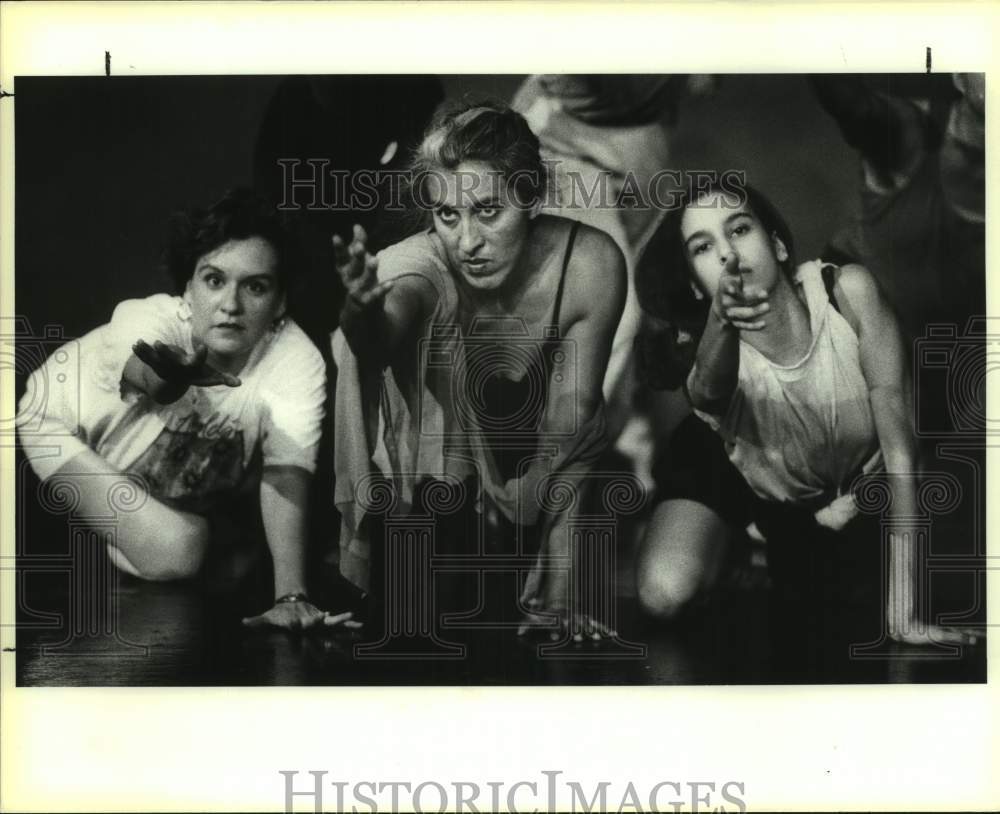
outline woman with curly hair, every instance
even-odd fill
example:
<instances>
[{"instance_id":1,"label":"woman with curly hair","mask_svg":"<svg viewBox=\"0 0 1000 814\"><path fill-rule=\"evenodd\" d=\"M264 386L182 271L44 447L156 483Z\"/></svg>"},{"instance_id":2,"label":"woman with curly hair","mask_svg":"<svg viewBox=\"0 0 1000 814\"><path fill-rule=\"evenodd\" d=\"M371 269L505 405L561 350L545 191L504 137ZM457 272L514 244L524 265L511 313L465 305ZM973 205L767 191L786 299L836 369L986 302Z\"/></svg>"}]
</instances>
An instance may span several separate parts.
<instances>
[{"instance_id":1,"label":"woman with curly hair","mask_svg":"<svg viewBox=\"0 0 1000 814\"><path fill-rule=\"evenodd\" d=\"M178 291L119 303L109 322L75 342L80 363L76 374L58 378L51 358L33 374L20 409L19 426L31 419L33 432L20 438L33 468L43 481L68 482L78 491L85 515L98 514L107 503L107 485L117 475L130 476L144 494L138 511L122 514L109 554L117 568L140 578L157 581L190 578L202 573L207 561L226 564L219 571L237 577L256 553L224 533L242 500L257 500L273 565L275 606L245 623L295 628L348 622L350 615L333 616L316 608L305 593L306 499L318 447L325 394L325 368L320 354L286 312L286 296L294 270L292 245L274 208L248 191L234 191L206 209L182 213L173 219L166 264ZM47 386L49 394L39 416L30 394Z\"/></svg>"}]
</instances>

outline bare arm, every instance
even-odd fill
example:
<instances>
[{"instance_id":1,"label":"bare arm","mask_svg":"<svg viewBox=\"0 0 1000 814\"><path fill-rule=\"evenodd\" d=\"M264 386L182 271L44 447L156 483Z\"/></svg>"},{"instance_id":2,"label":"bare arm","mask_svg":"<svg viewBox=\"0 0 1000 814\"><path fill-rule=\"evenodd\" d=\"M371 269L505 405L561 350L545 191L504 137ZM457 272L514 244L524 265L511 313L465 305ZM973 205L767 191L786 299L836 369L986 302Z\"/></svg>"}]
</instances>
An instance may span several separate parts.
<instances>
[{"instance_id":1,"label":"bare arm","mask_svg":"<svg viewBox=\"0 0 1000 814\"><path fill-rule=\"evenodd\" d=\"M294 629L323 624L330 625L343 624L347 627L358 627L357 623L351 622L351 613L332 615L318 609L306 597L305 561L307 538L307 507L311 475L307 470L297 466L268 466L263 469L260 491L260 501L266 539L272 557L274 576L275 607L263 614L243 620L250 628L271 625ZM293 601L279 601L284 597L291 598L302 597Z\"/></svg>"},{"instance_id":2,"label":"bare arm","mask_svg":"<svg viewBox=\"0 0 1000 814\"><path fill-rule=\"evenodd\" d=\"M586 230L580 236L573 263L568 271L572 283L567 283L564 324L569 322L563 341L574 350L568 358L575 361L575 375L551 376L540 436L556 445L556 455L553 461L539 462L522 479L522 499L531 501L535 497L527 493L550 468L572 482L577 491L576 506L581 505L588 482L585 476L590 467L582 461L573 462L573 455L580 441L573 432L595 417L602 404L602 385L615 332L624 307L627 285L624 257L612 240L601 232ZM573 562L566 525L572 508L552 519L542 550L544 555ZM543 604L549 610L566 611L571 574L563 569L553 569L546 574ZM577 640L587 633L596 637L613 633L596 620L563 618L563 622ZM530 628L526 622L519 631L525 633Z\"/></svg>"},{"instance_id":3,"label":"bare arm","mask_svg":"<svg viewBox=\"0 0 1000 814\"><path fill-rule=\"evenodd\" d=\"M266 539L273 560L275 591L276 598L289 593L304 593L306 589L304 569L306 538L306 519L310 474L307 470L294 466L264 467L260 489L260 501Z\"/></svg>"},{"instance_id":4,"label":"bare arm","mask_svg":"<svg viewBox=\"0 0 1000 814\"><path fill-rule=\"evenodd\" d=\"M378 259L367 252L367 237L361 226L355 226L352 242L347 246L337 235L333 239L338 273L348 293L340 315L340 327L353 354L365 366L381 369L395 361L401 352L410 346L418 329L432 312L437 295L430 283L416 274L380 283L377 277Z\"/></svg>"},{"instance_id":5,"label":"bare arm","mask_svg":"<svg viewBox=\"0 0 1000 814\"><path fill-rule=\"evenodd\" d=\"M876 430L893 496L890 512L895 528L890 544L889 590L887 618L890 635L895 639L916 644L939 642L961 643L971 641L971 634L927 624L917 617L915 537L917 530L908 524L909 519L917 516L916 481L918 454L913 424L912 387L906 364L905 348L895 316L884 299L872 275L862 266L852 264L843 268L835 290L844 312L859 336L861 367L868 386Z\"/></svg>"},{"instance_id":6,"label":"bare arm","mask_svg":"<svg viewBox=\"0 0 1000 814\"><path fill-rule=\"evenodd\" d=\"M697 350L695 363L687 379L688 393L694 407L707 412L718 413L724 412L738 384L739 364L739 338L741 330L760 330L765 324L761 319L769 308L764 293L757 291L744 291L741 276L738 269L738 257L733 253L729 253L709 313L708 319Z\"/></svg>"},{"instance_id":7,"label":"bare arm","mask_svg":"<svg viewBox=\"0 0 1000 814\"><path fill-rule=\"evenodd\" d=\"M610 355L613 338L623 311L627 290L625 260L616 244L604 234L594 230L581 233L578 247L567 273L573 280L567 286L565 307L570 321L563 340L575 349L575 376L551 377L542 428L543 437L555 433L566 434L575 416L577 427L592 418L602 403L602 386ZM561 445L572 446L573 438Z\"/></svg>"}]
</instances>

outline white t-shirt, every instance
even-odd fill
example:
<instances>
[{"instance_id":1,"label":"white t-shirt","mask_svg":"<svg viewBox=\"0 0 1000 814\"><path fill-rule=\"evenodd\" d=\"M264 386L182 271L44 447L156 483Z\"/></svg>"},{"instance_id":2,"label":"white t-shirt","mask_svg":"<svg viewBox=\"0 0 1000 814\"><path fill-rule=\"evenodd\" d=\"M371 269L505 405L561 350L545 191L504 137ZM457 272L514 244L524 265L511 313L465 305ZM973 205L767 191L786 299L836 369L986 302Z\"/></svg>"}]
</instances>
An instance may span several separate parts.
<instances>
[{"instance_id":1,"label":"white t-shirt","mask_svg":"<svg viewBox=\"0 0 1000 814\"><path fill-rule=\"evenodd\" d=\"M109 323L58 349L33 373L19 406L18 429L22 447L38 476L45 481L85 447L93 450L115 468L144 478L153 497L189 511L209 511L220 499L251 488L259 481L261 465L293 465L313 472L321 433L325 394L325 366L322 356L298 326L289 319L278 333L268 332L253 350L240 376L241 386L191 387L176 403L160 406L144 395L122 395L119 383L136 340L159 341L193 351L189 313L182 298L161 294L119 303Z\"/></svg>"}]
</instances>

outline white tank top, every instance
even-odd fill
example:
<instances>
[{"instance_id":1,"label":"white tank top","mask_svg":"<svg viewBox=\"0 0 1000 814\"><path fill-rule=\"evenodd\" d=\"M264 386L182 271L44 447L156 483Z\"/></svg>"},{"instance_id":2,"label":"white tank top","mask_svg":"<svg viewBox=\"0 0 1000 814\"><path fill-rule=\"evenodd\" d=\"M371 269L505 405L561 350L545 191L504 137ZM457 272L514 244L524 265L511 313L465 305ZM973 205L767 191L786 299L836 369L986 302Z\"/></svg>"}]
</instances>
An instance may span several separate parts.
<instances>
[{"instance_id":1,"label":"white tank top","mask_svg":"<svg viewBox=\"0 0 1000 814\"><path fill-rule=\"evenodd\" d=\"M793 282L801 287L809 314L812 342L804 358L789 366L777 365L741 339L738 385L725 414L720 418L698 410L694 411L723 437L729 457L757 495L769 500L796 502L843 494L857 470L872 471L882 465L868 388L861 369L858 337L846 319L831 305L822 277L823 263L817 260L799 265Z\"/></svg>"}]
</instances>

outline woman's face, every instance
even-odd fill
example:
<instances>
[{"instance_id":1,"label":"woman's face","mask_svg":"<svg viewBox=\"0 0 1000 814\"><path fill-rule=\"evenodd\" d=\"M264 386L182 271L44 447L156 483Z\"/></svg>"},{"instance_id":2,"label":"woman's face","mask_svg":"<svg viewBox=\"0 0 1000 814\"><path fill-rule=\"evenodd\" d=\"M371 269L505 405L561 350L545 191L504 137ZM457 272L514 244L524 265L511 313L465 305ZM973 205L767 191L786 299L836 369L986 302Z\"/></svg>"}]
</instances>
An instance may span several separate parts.
<instances>
[{"instance_id":1,"label":"woman's face","mask_svg":"<svg viewBox=\"0 0 1000 814\"><path fill-rule=\"evenodd\" d=\"M192 332L196 343L207 345L210 362L230 372L239 372L253 348L283 311L285 303L278 276L278 256L272 244L260 237L245 238L231 240L197 259L192 277L188 282L184 297L191 309Z\"/></svg>"},{"instance_id":2,"label":"woman's face","mask_svg":"<svg viewBox=\"0 0 1000 814\"><path fill-rule=\"evenodd\" d=\"M517 265L527 241L530 221L537 211L537 204L528 209L516 203L516 194L512 195L505 178L487 164L480 162L463 162L454 170L441 170L430 173L427 179L428 198L433 207L434 228L444 245L451 268L472 288L481 291L498 291L509 280Z\"/></svg>"},{"instance_id":3,"label":"woman's face","mask_svg":"<svg viewBox=\"0 0 1000 814\"><path fill-rule=\"evenodd\" d=\"M700 197L686 209L681 222L681 235L685 253L699 289L708 297L715 296L728 253L735 253L744 285L770 292L782 276L781 263L788 259L787 249L777 235L769 235L756 215L746 202L738 203L721 192L713 192Z\"/></svg>"}]
</instances>

